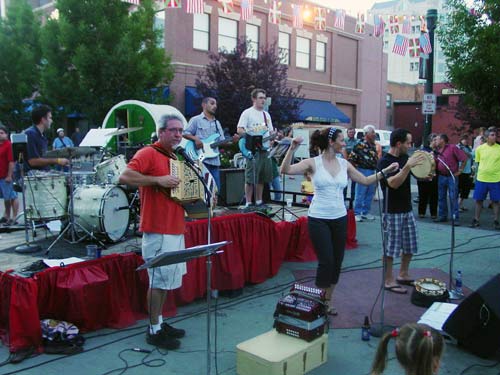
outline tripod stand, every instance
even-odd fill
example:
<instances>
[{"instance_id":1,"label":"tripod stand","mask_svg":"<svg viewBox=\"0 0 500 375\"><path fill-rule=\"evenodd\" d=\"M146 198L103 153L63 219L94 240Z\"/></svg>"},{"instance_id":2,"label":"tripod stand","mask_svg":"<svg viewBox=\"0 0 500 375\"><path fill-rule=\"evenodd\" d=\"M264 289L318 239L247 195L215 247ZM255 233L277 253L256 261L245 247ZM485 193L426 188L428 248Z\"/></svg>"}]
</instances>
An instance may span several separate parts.
<instances>
[{"instance_id":1,"label":"tripod stand","mask_svg":"<svg viewBox=\"0 0 500 375\"><path fill-rule=\"evenodd\" d=\"M286 178L286 174L281 174L282 180L281 203L280 201L281 209L280 207L276 213L276 214L280 213L282 222L283 221L285 221L285 213L287 213L294 217L294 218L298 218L298 216L291 210L287 207L291 207L291 205L292 204L288 205L288 201L285 200L285 194L286 188L285 190L286 181L285 183Z\"/></svg>"}]
</instances>

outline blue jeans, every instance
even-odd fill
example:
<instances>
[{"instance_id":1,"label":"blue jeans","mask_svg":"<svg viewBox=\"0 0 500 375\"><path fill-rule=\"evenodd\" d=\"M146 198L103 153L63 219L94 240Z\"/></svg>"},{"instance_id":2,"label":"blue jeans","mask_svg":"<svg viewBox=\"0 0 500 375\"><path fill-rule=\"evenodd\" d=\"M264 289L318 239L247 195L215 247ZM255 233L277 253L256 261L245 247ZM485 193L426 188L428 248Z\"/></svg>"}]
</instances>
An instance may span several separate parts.
<instances>
[{"instance_id":1,"label":"blue jeans","mask_svg":"<svg viewBox=\"0 0 500 375\"><path fill-rule=\"evenodd\" d=\"M377 185L375 183L370 185L364 185L357 183L355 186L355 192L354 209L355 215L365 215L369 213L371 208L371 203L375 193ZM357 170L365 176L369 176L375 173L375 170L359 168Z\"/></svg>"},{"instance_id":2,"label":"blue jeans","mask_svg":"<svg viewBox=\"0 0 500 375\"><path fill-rule=\"evenodd\" d=\"M455 216L455 221L459 219L458 192L458 180L459 179L455 178L455 183L452 176L446 176L438 175L438 215L440 219L447 219L448 215L448 198L452 207L450 207L450 211L454 211L453 212Z\"/></svg>"},{"instance_id":3,"label":"blue jeans","mask_svg":"<svg viewBox=\"0 0 500 375\"><path fill-rule=\"evenodd\" d=\"M207 164L204 164L207 169L212 175L216 184L218 190L220 193L220 167Z\"/></svg>"},{"instance_id":4,"label":"blue jeans","mask_svg":"<svg viewBox=\"0 0 500 375\"><path fill-rule=\"evenodd\" d=\"M274 200L277 201L281 201L282 197L281 196L282 185L281 180L281 176L279 175L275 177L274 177L272 181L269 184L271 189L275 191L274 194Z\"/></svg>"}]
</instances>

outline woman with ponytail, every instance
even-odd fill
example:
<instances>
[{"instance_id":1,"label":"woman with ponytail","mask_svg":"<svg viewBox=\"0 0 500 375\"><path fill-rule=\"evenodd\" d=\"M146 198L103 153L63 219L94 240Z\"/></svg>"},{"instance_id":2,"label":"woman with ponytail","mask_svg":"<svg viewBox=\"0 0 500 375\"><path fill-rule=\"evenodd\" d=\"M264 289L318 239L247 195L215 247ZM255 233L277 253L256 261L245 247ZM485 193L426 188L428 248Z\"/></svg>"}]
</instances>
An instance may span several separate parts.
<instances>
[{"instance_id":1,"label":"woman with ponytail","mask_svg":"<svg viewBox=\"0 0 500 375\"><path fill-rule=\"evenodd\" d=\"M372 365L371 375L378 375L382 374L386 367L388 347L389 342L394 338L395 346L396 358L405 371L405 375L434 375L438 373L440 362L444 347L444 340L440 333L425 324L409 323L383 336L378 346L376 356Z\"/></svg>"},{"instance_id":2,"label":"woman with ponytail","mask_svg":"<svg viewBox=\"0 0 500 375\"><path fill-rule=\"evenodd\" d=\"M291 175L301 175L307 172L311 173L315 193L308 210L308 229L318 260L318 264L315 283L317 287L324 290L328 301L328 312L332 315L338 315L332 303L333 290L338 282L344 254L347 231L347 213L344 201L343 191L346 186L349 178L359 184L370 185L400 167L397 163L392 164L383 170L367 177L358 171L346 160L337 156L345 146L344 137L341 129L332 127L321 130L316 130L312 135L310 141L311 148L318 151L318 156L303 160L296 164L291 164L293 155L303 140L301 137L294 138L281 166L281 173Z\"/></svg>"}]
</instances>

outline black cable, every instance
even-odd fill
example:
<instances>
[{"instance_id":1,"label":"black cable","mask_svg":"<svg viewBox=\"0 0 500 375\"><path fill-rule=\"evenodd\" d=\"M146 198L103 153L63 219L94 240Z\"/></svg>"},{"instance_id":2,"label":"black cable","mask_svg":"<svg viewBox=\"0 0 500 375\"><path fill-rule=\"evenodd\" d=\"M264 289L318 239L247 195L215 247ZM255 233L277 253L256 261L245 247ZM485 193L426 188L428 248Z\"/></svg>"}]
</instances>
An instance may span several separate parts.
<instances>
[{"instance_id":1,"label":"black cable","mask_svg":"<svg viewBox=\"0 0 500 375\"><path fill-rule=\"evenodd\" d=\"M486 365L488 364L482 364L476 363L478 364L473 364L465 368L459 375L463 375L464 374L469 370L475 367L489 368L493 368L500 364L500 361L496 361L496 362Z\"/></svg>"},{"instance_id":2,"label":"black cable","mask_svg":"<svg viewBox=\"0 0 500 375\"><path fill-rule=\"evenodd\" d=\"M167 355L157 350L153 350L145 355L142 359L140 363L133 365L129 365L128 361L121 355L127 351L134 352L138 352L132 349L123 349L118 353L118 357L124 362L125 366L123 367L114 369L101 374L102 375L108 375L113 373L119 371L118 375L124 374L128 369L135 368L140 366L144 366L152 368L160 367L166 364L166 361L162 358L151 359L146 361L147 358L155 351L157 351L164 356Z\"/></svg>"}]
</instances>

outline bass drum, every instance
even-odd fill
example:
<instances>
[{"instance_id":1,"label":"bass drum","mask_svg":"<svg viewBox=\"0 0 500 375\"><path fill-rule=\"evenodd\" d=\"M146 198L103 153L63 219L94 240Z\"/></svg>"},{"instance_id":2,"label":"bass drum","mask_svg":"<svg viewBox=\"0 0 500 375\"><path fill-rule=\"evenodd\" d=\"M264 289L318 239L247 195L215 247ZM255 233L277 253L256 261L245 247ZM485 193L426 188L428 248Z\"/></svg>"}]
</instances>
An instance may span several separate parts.
<instances>
[{"instance_id":1,"label":"bass drum","mask_svg":"<svg viewBox=\"0 0 500 375\"><path fill-rule=\"evenodd\" d=\"M82 186L77 188L74 193L74 206L75 222L80 225L88 231L111 242L116 242L124 236L128 228L130 215L129 204L126 193L120 187L112 186Z\"/></svg>"}]
</instances>

